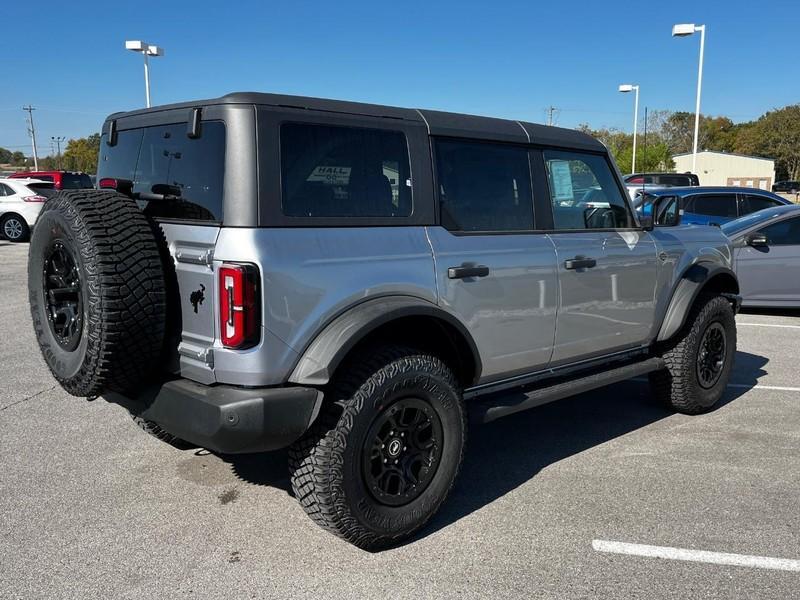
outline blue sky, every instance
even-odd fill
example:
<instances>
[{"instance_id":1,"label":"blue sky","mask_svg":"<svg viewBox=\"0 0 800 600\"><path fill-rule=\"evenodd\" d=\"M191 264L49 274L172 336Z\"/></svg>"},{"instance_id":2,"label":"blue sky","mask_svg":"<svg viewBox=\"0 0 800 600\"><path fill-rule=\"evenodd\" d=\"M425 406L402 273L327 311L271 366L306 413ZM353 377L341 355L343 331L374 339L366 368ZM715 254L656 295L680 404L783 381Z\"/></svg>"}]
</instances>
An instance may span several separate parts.
<instances>
[{"instance_id":1,"label":"blue sky","mask_svg":"<svg viewBox=\"0 0 800 600\"><path fill-rule=\"evenodd\" d=\"M619 83L640 83L642 107L693 111L699 37L671 38L673 22L704 23L708 26L702 112L746 121L779 106L800 102L800 80L798 76L800 9L795 0L705 2L701 1L493 1L441 0L389 2L268 2L118 2L95 1L7 3L3 9L3 35L0 39L5 84L0 99L0 145L30 153L22 104L34 104L40 155L49 153L51 136L79 137L98 131L105 114L144 106L142 57L124 50L124 39L141 39L164 46L167 56L152 61L153 103L158 104L217 96L233 91L269 91L474 113L544 122L548 105L559 107L556 124L572 127L580 123L631 129L633 97L616 92Z\"/></svg>"}]
</instances>

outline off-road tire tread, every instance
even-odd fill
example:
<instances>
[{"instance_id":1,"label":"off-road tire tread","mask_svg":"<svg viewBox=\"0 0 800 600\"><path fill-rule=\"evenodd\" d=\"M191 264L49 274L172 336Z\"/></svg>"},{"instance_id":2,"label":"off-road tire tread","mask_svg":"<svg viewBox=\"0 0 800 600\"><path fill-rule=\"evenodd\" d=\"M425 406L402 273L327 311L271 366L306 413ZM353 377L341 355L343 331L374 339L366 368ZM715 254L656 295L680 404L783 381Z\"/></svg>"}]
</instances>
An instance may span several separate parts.
<instances>
[{"instance_id":1,"label":"off-road tire tread","mask_svg":"<svg viewBox=\"0 0 800 600\"><path fill-rule=\"evenodd\" d=\"M307 434L289 448L289 468L293 493L309 517L318 525L337 536L359 547L372 550L389 546L410 535L425 524L435 510L425 520L391 536L379 535L362 526L352 515L337 482L341 481L347 435L364 404L385 381L406 370L425 370L429 375L443 379L454 390L460 390L457 381L451 370L436 356L403 346L388 345L364 351L340 370L328 393L332 399L322 409L318 418ZM463 460L465 444L462 445L455 475L442 499L449 495ZM466 414L462 407L462 438L466 442Z\"/></svg>"},{"instance_id":2,"label":"off-road tire tread","mask_svg":"<svg viewBox=\"0 0 800 600\"><path fill-rule=\"evenodd\" d=\"M696 347L711 317L718 313L728 313L731 320L735 317L730 302L722 296L709 294L701 294L694 303L683 327L674 338L662 346L659 353L666 363L666 369L651 373L649 377L653 394L660 401L678 412L690 415L700 414L708 411L712 407L699 402L694 391L698 385L693 364L696 358ZM734 325L734 337L727 336L728 352L735 351L736 341ZM722 386L721 395L727 382L723 376L715 385Z\"/></svg>"},{"instance_id":3,"label":"off-road tire tread","mask_svg":"<svg viewBox=\"0 0 800 600\"><path fill-rule=\"evenodd\" d=\"M51 197L44 205L39 220L48 211L59 211L67 220L80 247L75 249L81 256L83 285L92 287L98 293L87 308L84 334L89 337L85 360L78 373L66 380L53 373L61 385L72 395L92 397L109 390L125 393L133 392L145 384L157 370L162 356L166 311L165 282L160 253L154 234L154 224L146 218L133 199L113 191L68 190ZM39 276L41 265L29 265L29 276Z\"/></svg>"}]
</instances>

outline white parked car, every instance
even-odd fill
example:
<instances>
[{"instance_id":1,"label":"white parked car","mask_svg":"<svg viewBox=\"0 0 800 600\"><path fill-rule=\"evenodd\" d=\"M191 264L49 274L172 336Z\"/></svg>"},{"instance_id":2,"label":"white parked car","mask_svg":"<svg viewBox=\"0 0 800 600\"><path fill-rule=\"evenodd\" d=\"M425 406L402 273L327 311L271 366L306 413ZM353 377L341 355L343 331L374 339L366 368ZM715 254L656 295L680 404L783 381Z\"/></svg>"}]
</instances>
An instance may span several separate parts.
<instances>
[{"instance_id":1,"label":"white parked car","mask_svg":"<svg viewBox=\"0 0 800 600\"><path fill-rule=\"evenodd\" d=\"M20 242L27 241L41 209L48 196L54 193L54 183L35 179L0 179L0 235L11 242Z\"/></svg>"}]
</instances>

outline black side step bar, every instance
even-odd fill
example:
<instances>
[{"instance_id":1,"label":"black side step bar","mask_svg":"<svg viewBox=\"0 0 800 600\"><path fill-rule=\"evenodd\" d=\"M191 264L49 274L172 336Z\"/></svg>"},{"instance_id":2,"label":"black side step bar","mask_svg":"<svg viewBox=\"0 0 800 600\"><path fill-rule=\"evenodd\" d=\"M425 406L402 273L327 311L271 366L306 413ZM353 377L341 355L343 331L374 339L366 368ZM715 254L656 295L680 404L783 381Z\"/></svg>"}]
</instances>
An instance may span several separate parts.
<instances>
[{"instance_id":1,"label":"black side step bar","mask_svg":"<svg viewBox=\"0 0 800 600\"><path fill-rule=\"evenodd\" d=\"M520 390L488 395L468 404L471 421L478 423L487 423L508 415L591 390L666 368L663 358L653 357L609 370L599 372L528 391Z\"/></svg>"}]
</instances>

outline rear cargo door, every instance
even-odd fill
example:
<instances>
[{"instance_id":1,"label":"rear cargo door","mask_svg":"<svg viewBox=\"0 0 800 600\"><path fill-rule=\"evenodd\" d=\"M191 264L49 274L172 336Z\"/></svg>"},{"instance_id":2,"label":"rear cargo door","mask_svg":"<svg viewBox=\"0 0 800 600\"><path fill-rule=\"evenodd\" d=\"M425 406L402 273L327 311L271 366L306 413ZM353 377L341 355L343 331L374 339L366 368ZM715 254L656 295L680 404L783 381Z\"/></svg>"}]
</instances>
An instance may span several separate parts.
<instances>
[{"instance_id":1,"label":"rear cargo door","mask_svg":"<svg viewBox=\"0 0 800 600\"><path fill-rule=\"evenodd\" d=\"M216 335L215 274L213 267L213 253L223 217L223 178L225 170L225 124L220 120L203 121L199 136L188 136L186 121L125 129L125 123L121 121L114 145L109 145L106 132L102 139L98 178L119 178L133 181L133 194L145 214L153 218L162 231L173 260L166 272L168 304L168 344L173 350L171 359L164 369L203 383L214 383L213 347Z\"/></svg>"}]
</instances>

